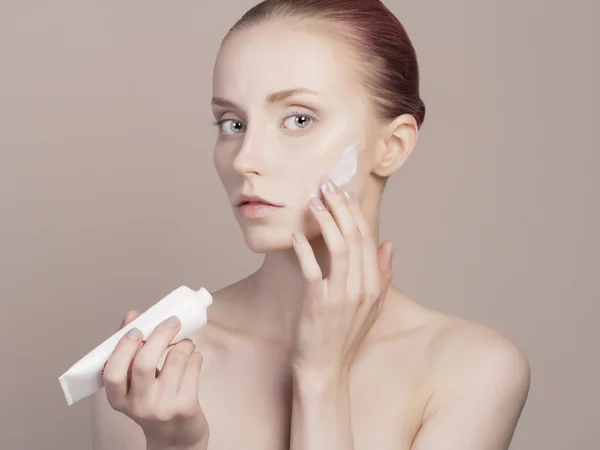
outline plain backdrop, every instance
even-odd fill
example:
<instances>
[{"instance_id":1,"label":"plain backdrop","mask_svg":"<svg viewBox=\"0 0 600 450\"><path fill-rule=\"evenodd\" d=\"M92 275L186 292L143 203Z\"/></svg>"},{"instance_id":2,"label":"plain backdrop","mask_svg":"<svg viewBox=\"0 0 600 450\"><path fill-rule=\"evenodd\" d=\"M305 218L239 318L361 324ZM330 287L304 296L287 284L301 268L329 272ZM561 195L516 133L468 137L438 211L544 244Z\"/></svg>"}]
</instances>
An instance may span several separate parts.
<instances>
[{"instance_id":1,"label":"plain backdrop","mask_svg":"<svg viewBox=\"0 0 600 450\"><path fill-rule=\"evenodd\" d=\"M144 310L180 284L215 290L251 272L262 259L247 250L212 164L212 150L216 136L210 111L212 67L222 36L255 0L108 1L0 1L0 173L1 395L0 446L3 450L90 449L89 400L67 407L57 379L69 366L117 329L126 309ZM515 450L559 450L599 448L600 339L598 293L599 264L598 147L599 3L592 0L430 1L385 1L406 27L418 53L427 115L416 150L388 185L383 203L381 237L395 241L394 281L403 291L426 305L495 327L520 344L530 357L533 378L530 394L511 448Z\"/></svg>"}]
</instances>

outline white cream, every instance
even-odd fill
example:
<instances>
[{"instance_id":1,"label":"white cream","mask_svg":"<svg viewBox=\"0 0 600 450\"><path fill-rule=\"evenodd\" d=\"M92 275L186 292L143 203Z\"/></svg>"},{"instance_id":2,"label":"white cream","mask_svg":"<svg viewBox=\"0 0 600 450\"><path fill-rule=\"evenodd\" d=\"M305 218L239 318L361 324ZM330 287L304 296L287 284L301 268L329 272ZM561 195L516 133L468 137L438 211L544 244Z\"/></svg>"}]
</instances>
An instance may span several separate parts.
<instances>
[{"instance_id":1,"label":"white cream","mask_svg":"<svg viewBox=\"0 0 600 450\"><path fill-rule=\"evenodd\" d=\"M323 172L320 177L320 180L324 180L328 177L332 179L335 184L339 186L343 186L349 184L356 174L358 167L358 151L360 140L347 146L340 156L337 163L329 173ZM312 196L320 196L320 186L317 186L313 191Z\"/></svg>"},{"instance_id":2,"label":"white cream","mask_svg":"<svg viewBox=\"0 0 600 450\"><path fill-rule=\"evenodd\" d=\"M348 185L357 172L358 162L358 148L359 142L350 145L343 151L337 164L331 172L329 176L336 185L341 186Z\"/></svg>"},{"instance_id":3,"label":"white cream","mask_svg":"<svg viewBox=\"0 0 600 450\"><path fill-rule=\"evenodd\" d=\"M142 339L146 339L152 332L156 326L169 317L175 315L181 320L181 328L171 343L176 343L202 328L207 322L206 310L212 303L212 295L204 288L195 291L185 286L181 286L155 304L142 314L88 353L59 378L68 406L91 395L103 387L103 380L102 373L105 363L112 353L120 339L132 328L138 328L142 333Z\"/></svg>"}]
</instances>

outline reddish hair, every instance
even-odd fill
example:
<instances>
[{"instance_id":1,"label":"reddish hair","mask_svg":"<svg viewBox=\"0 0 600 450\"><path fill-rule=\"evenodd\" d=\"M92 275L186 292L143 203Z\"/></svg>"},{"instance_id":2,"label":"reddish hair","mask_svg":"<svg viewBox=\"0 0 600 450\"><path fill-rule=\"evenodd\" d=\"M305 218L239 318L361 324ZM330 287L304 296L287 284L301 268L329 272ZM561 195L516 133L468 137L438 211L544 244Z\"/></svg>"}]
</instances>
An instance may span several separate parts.
<instances>
[{"instance_id":1,"label":"reddish hair","mask_svg":"<svg viewBox=\"0 0 600 450\"><path fill-rule=\"evenodd\" d=\"M305 21L318 20L332 26L335 35L340 36L356 50L361 63L358 71L362 81L374 100L377 112L382 118L392 120L403 114L410 114L415 118L419 129L424 120L426 109L419 92L419 69L415 50L402 24L380 0L265 0L248 10L229 31L228 35L236 29L243 28L278 18L295 18Z\"/></svg>"}]
</instances>

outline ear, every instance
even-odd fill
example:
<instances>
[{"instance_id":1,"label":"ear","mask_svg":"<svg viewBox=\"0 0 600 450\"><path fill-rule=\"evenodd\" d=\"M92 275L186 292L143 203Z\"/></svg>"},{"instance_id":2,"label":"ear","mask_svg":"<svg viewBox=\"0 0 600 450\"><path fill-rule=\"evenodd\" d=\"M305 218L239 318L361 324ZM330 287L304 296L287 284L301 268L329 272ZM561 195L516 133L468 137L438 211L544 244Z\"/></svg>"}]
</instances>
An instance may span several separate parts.
<instances>
[{"instance_id":1,"label":"ear","mask_svg":"<svg viewBox=\"0 0 600 450\"><path fill-rule=\"evenodd\" d=\"M418 127L415 118L409 114L403 114L384 127L382 135L377 148L377 153L372 172L381 177L387 178L400 168L406 160L412 151L416 143L418 135Z\"/></svg>"}]
</instances>

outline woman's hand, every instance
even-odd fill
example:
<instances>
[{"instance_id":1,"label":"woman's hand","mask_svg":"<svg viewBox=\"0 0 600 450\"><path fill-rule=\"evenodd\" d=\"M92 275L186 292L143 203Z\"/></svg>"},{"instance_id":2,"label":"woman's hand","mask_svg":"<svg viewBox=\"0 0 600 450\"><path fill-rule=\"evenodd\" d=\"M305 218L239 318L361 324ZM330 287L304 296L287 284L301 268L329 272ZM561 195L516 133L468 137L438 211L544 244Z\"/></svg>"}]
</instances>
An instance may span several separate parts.
<instances>
[{"instance_id":1,"label":"woman's hand","mask_svg":"<svg viewBox=\"0 0 600 450\"><path fill-rule=\"evenodd\" d=\"M199 403L198 394L199 377L202 364L202 357L191 340L184 339L171 347L160 372L157 368L161 358L180 328L181 323L177 317L173 317L158 325L146 341L142 341L140 329L132 328L119 342L105 365L103 376L108 401L112 408L127 415L141 426L146 437L149 449L192 448L204 448L208 440L209 428ZM123 327L141 314L131 310L123 320Z\"/></svg>"},{"instance_id":2,"label":"woman's hand","mask_svg":"<svg viewBox=\"0 0 600 450\"><path fill-rule=\"evenodd\" d=\"M379 248L358 202L328 179L322 189L329 211L317 197L311 201L311 209L319 225L331 257L329 275L325 280L310 244L302 234L294 233L293 245L299 260L305 281L302 309L296 333L295 351L292 364L293 370L327 375L347 375L364 338L376 320L382 308L382 300L389 286L391 275L392 244L387 240Z\"/></svg>"}]
</instances>

